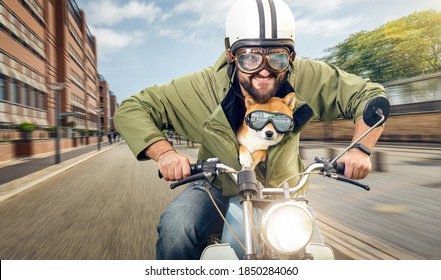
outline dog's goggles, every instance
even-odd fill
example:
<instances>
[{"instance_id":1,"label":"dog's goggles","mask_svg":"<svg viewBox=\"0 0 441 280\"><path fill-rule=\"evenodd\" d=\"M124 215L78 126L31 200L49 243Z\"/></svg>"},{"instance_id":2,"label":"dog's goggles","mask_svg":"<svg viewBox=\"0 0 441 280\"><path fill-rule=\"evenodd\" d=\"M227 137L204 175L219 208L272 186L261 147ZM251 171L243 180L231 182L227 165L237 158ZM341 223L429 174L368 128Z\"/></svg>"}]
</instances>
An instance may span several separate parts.
<instances>
[{"instance_id":1,"label":"dog's goggles","mask_svg":"<svg viewBox=\"0 0 441 280\"><path fill-rule=\"evenodd\" d=\"M280 113L276 113L264 111L254 111L245 116L245 120L246 124L252 129L258 131L263 129L268 123L272 123L273 126L278 133L287 133L292 129L294 125L293 120L290 116Z\"/></svg>"},{"instance_id":2,"label":"dog's goggles","mask_svg":"<svg viewBox=\"0 0 441 280\"><path fill-rule=\"evenodd\" d=\"M239 70L247 74L251 74L259 72L267 65L270 71L278 74L284 72L288 68L291 55L288 49L282 48L271 49L265 48L259 48L251 49L245 48L237 51L233 58Z\"/></svg>"}]
</instances>

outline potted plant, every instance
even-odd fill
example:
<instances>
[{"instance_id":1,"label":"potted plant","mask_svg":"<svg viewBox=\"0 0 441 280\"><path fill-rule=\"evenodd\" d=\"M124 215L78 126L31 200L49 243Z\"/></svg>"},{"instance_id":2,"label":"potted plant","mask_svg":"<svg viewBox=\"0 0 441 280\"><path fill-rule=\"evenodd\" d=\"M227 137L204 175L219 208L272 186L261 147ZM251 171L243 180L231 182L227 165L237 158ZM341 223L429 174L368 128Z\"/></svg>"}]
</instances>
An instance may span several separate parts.
<instances>
[{"instance_id":1,"label":"potted plant","mask_svg":"<svg viewBox=\"0 0 441 280\"><path fill-rule=\"evenodd\" d=\"M50 126L44 129L48 132L48 137L53 138L57 137L56 136L56 126Z\"/></svg>"},{"instance_id":2,"label":"potted plant","mask_svg":"<svg viewBox=\"0 0 441 280\"><path fill-rule=\"evenodd\" d=\"M22 139L26 140L30 140L32 138L32 134L34 130L36 130L37 126L29 122L21 122L17 127L17 128L21 133Z\"/></svg>"},{"instance_id":3,"label":"potted plant","mask_svg":"<svg viewBox=\"0 0 441 280\"><path fill-rule=\"evenodd\" d=\"M76 126L76 122L74 121L70 121L65 123L65 127L67 128L67 138L72 138L73 134L72 131L75 126Z\"/></svg>"},{"instance_id":4,"label":"potted plant","mask_svg":"<svg viewBox=\"0 0 441 280\"><path fill-rule=\"evenodd\" d=\"M87 142L83 139L88 138L88 130L86 129L79 129L78 131L80 134L80 144L82 145L87 144L84 142Z\"/></svg>"}]
</instances>

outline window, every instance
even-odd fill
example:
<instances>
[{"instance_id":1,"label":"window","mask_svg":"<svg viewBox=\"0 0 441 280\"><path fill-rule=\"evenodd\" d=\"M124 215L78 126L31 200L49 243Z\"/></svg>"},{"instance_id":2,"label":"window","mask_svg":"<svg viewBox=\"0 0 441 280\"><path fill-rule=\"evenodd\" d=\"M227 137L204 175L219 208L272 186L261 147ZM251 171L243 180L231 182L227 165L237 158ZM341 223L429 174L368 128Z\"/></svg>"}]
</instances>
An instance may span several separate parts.
<instances>
[{"instance_id":1,"label":"window","mask_svg":"<svg viewBox=\"0 0 441 280\"><path fill-rule=\"evenodd\" d=\"M39 91L36 89L34 89L33 94L35 102L35 106L33 107L38 108L40 108L41 105L40 104L41 100L39 98Z\"/></svg>"},{"instance_id":2,"label":"window","mask_svg":"<svg viewBox=\"0 0 441 280\"><path fill-rule=\"evenodd\" d=\"M45 93L40 91L40 104L39 108L43 110L46 110L46 97Z\"/></svg>"},{"instance_id":3,"label":"window","mask_svg":"<svg viewBox=\"0 0 441 280\"><path fill-rule=\"evenodd\" d=\"M22 84L22 87L20 89L20 95L19 102L24 105L28 105L29 101L28 103L27 89L27 85L26 84Z\"/></svg>"},{"instance_id":4,"label":"window","mask_svg":"<svg viewBox=\"0 0 441 280\"><path fill-rule=\"evenodd\" d=\"M34 107L35 109L36 105L35 92L37 90L34 88L30 88L29 97L29 105L30 107Z\"/></svg>"},{"instance_id":5,"label":"window","mask_svg":"<svg viewBox=\"0 0 441 280\"><path fill-rule=\"evenodd\" d=\"M5 76L0 74L0 100L5 100L6 97L5 86L6 83Z\"/></svg>"},{"instance_id":6,"label":"window","mask_svg":"<svg viewBox=\"0 0 441 280\"><path fill-rule=\"evenodd\" d=\"M13 78L10 84L10 101L14 103L18 103L18 93L19 85L17 80Z\"/></svg>"}]
</instances>

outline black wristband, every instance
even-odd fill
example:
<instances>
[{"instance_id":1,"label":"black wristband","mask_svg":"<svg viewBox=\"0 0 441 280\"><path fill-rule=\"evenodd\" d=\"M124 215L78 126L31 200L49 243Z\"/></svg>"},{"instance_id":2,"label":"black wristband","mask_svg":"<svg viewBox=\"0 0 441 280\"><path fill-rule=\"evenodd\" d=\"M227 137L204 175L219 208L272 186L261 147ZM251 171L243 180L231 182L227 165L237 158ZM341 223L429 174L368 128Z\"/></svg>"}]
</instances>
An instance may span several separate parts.
<instances>
[{"instance_id":1,"label":"black wristband","mask_svg":"<svg viewBox=\"0 0 441 280\"><path fill-rule=\"evenodd\" d=\"M366 146L362 144L360 144L358 143L351 147L352 148L350 149L355 148L361 151L369 156L371 155L371 150Z\"/></svg>"}]
</instances>

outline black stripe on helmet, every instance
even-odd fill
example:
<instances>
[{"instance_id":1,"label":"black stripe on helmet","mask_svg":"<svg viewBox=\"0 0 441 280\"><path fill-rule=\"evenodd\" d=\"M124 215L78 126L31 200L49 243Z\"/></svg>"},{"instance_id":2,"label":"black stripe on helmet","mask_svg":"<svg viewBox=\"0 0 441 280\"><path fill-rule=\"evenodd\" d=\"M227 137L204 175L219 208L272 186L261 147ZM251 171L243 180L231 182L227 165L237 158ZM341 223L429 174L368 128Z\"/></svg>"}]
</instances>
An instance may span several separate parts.
<instances>
[{"instance_id":1,"label":"black stripe on helmet","mask_svg":"<svg viewBox=\"0 0 441 280\"><path fill-rule=\"evenodd\" d=\"M260 26L260 38L265 38L265 20L264 9L263 5L262 0L256 0L256 2L258 10Z\"/></svg>"},{"instance_id":2,"label":"black stripe on helmet","mask_svg":"<svg viewBox=\"0 0 441 280\"><path fill-rule=\"evenodd\" d=\"M271 17L272 34L272 38L277 38L277 18L275 5L273 0L269 0L270 9Z\"/></svg>"}]
</instances>

